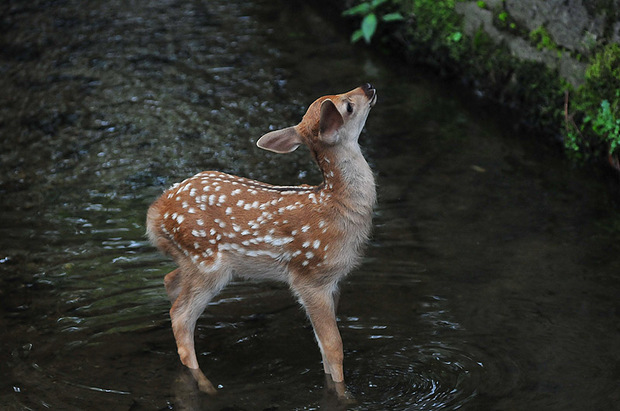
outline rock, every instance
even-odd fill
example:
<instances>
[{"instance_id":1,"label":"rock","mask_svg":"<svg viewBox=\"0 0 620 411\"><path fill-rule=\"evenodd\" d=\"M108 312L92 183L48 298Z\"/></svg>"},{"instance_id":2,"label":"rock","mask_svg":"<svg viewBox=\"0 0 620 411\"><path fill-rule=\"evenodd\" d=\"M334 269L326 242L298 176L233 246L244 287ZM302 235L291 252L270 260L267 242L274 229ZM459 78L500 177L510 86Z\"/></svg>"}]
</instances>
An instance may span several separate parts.
<instances>
[{"instance_id":1,"label":"rock","mask_svg":"<svg viewBox=\"0 0 620 411\"><path fill-rule=\"evenodd\" d=\"M583 0L505 0L505 7L508 13L521 25L531 31L543 26L558 45L567 49L587 55L597 39L601 38L604 34L605 22L605 14L590 15L584 4Z\"/></svg>"},{"instance_id":2,"label":"rock","mask_svg":"<svg viewBox=\"0 0 620 411\"><path fill-rule=\"evenodd\" d=\"M620 22L616 22L613 27L612 32L611 38L612 42L616 43L620 43Z\"/></svg>"},{"instance_id":3,"label":"rock","mask_svg":"<svg viewBox=\"0 0 620 411\"><path fill-rule=\"evenodd\" d=\"M584 51L588 34L602 33L600 27L593 28L593 32L579 31L585 27L590 27L601 19L590 19L586 9L582 5L580 0L569 0L562 10L560 6L566 2L558 0L506 0L505 5L507 10L513 18L530 30L545 26L556 43L569 50ZM481 28L493 39L498 43L504 42L512 54L520 60L541 62L552 69L556 69L562 77L575 86L579 85L583 82L586 64L572 58L568 52L561 53L557 51L544 49L540 50L532 45L529 39L525 39L497 28L493 23L493 11L479 7L476 1L459 3L455 5L456 12L463 16L463 31L470 36ZM492 9L496 9L502 5L489 2L486 4ZM562 41L557 43L556 36L562 36ZM571 9L576 11L575 15L570 14Z\"/></svg>"}]
</instances>

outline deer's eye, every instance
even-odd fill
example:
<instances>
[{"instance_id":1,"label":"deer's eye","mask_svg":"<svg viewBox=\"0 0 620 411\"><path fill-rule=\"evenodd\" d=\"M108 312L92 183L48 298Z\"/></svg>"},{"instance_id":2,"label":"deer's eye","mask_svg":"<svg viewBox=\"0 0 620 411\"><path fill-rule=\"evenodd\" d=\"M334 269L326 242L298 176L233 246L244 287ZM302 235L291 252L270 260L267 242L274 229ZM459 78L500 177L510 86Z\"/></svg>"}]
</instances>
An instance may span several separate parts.
<instances>
[{"instance_id":1,"label":"deer's eye","mask_svg":"<svg viewBox=\"0 0 620 411\"><path fill-rule=\"evenodd\" d=\"M351 103L349 101L347 104L347 111L348 113L352 113L353 111L353 107Z\"/></svg>"}]
</instances>

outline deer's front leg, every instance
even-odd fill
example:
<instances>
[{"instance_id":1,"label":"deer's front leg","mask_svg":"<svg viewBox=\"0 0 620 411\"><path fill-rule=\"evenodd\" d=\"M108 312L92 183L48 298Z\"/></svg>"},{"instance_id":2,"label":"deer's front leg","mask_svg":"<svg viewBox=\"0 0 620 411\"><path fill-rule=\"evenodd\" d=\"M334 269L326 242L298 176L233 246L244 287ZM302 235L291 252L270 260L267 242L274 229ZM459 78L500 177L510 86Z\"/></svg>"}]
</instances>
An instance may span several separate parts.
<instances>
[{"instance_id":1,"label":"deer's front leg","mask_svg":"<svg viewBox=\"0 0 620 411\"><path fill-rule=\"evenodd\" d=\"M343 349L342 340L337 325L335 313L334 298L333 287L317 287L310 285L300 285L294 286L294 290L297 294L309 317L315 333L323 359L325 372L330 375L334 382L344 382L343 367Z\"/></svg>"},{"instance_id":2,"label":"deer's front leg","mask_svg":"<svg viewBox=\"0 0 620 411\"><path fill-rule=\"evenodd\" d=\"M330 363L326 356L324 351L321 347L320 340L315 330L315 335L317 338L321 352L324 367L324 371L331 380L331 375L333 374L329 365ZM334 315L334 320L336 317L337 309L340 295L340 291L337 287L331 294L332 302L332 307ZM339 333L337 327L335 331ZM336 328L337 326L337 319L336 321Z\"/></svg>"}]
</instances>

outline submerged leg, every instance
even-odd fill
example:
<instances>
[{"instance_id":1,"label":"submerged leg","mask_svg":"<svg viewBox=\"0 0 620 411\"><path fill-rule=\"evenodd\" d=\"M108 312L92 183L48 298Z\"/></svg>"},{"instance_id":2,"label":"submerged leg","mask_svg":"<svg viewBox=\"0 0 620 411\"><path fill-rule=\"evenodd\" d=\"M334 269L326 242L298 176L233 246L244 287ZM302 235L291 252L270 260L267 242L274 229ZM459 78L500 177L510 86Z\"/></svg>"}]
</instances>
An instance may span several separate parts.
<instances>
[{"instance_id":1,"label":"submerged leg","mask_svg":"<svg viewBox=\"0 0 620 411\"><path fill-rule=\"evenodd\" d=\"M293 286L309 317L311 322L323 357L325 373L330 375L334 382L344 382L343 367L343 352L341 336L338 330L335 313L333 287L321 286L314 286L310 284L298 284Z\"/></svg>"},{"instance_id":2,"label":"submerged leg","mask_svg":"<svg viewBox=\"0 0 620 411\"><path fill-rule=\"evenodd\" d=\"M339 399L348 402L354 400L344 384L343 361L343 351L342 340L337 326L336 315L336 308L339 298L339 292L335 284L325 285L303 284L298 282L292 286L293 290L297 295L304 306L312 324L323 359L324 370L326 374L327 387L331 390L335 391Z\"/></svg>"},{"instance_id":3,"label":"submerged leg","mask_svg":"<svg viewBox=\"0 0 620 411\"><path fill-rule=\"evenodd\" d=\"M339 302L340 294L340 290L336 287L331 294L333 311L334 313L334 317L336 316L337 308ZM322 357L323 364L325 373L329 375L332 374L328 366L328 359L327 359L323 349L321 348L320 341L315 331L315 335L319 344Z\"/></svg>"}]
</instances>

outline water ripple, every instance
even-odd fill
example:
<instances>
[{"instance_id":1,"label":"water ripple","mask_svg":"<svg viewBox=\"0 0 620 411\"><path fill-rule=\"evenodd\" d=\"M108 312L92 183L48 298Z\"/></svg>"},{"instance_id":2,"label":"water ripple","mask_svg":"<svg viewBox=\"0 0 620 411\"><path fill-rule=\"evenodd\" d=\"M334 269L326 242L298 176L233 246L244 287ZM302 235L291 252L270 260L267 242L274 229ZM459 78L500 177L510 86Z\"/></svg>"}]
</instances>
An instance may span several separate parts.
<instances>
[{"instance_id":1,"label":"water ripple","mask_svg":"<svg viewBox=\"0 0 620 411\"><path fill-rule=\"evenodd\" d=\"M392 345L374 351L371 358L365 358L369 363L365 365L371 372L364 375L356 375L361 370L357 369L352 380L358 383L357 387L364 387L358 395L360 399L368 401L360 408L363 409L372 404L375 410L379 404L386 409L419 409L423 410L444 409L457 409L473 399L477 394L480 381L484 374L484 368L479 358L473 358L471 354L460 349L437 344L424 346L412 345L394 350Z\"/></svg>"}]
</instances>

